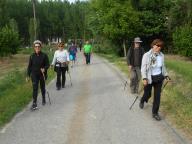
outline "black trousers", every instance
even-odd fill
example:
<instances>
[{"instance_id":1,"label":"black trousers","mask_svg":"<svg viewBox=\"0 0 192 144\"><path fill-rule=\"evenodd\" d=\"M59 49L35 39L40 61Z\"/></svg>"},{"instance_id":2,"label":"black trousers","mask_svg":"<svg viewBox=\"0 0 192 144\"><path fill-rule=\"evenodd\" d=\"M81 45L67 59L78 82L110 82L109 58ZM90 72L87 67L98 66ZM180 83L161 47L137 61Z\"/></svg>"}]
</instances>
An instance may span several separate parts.
<instances>
[{"instance_id":1,"label":"black trousers","mask_svg":"<svg viewBox=\"0 0 192 144\"><path fill-rule=\"evenodd\" d=\"M42 100L45 100L45 81L42 74L41 73L39 74L32 73L31 78L32 78L33 92L33 103L37 103L38 89L39 84L40 82L40 87L42 96Z\"/></svg>"},{"instance_id":2,"label":"black trousers","mask_svg":"<svg viewBox=\"0 0 192 144\"><path fill-rule=\"evenodd\" d=\"M68 72L68 67L56 67L57 77L56 86L57 88L61 88L61 84L63 88L65 86L66 76L65 75L67 70Z\"/></svg>"},{"instance_id":3,"label":"black trousers","mask_svg":"<svg viewBox=\"0 0 192 144\"><path fill-rule=\"evenodd\" d=\"M154 87L154 97L153 102L152 113L154 114L158 114L159 109L160 105L161 90L163 82L164 81L160 82L156 82L158 83L152 82L152 84L148 84L148 85L144 87L144 93L142 99L141 97L141 102L148 102L148 101L151 96L152 87Z\"/></svg>"},{"instance_id":4,"label":"black trousers","mask_svg":"<svg viewBox=\"0 0 192 144\"><path fill-rule=\"evenodd\" d=\"M86 64L90 64L90 60L91 54L89 53L84 53L84 55L86 59Z\"/></svg>"}]
</instances>

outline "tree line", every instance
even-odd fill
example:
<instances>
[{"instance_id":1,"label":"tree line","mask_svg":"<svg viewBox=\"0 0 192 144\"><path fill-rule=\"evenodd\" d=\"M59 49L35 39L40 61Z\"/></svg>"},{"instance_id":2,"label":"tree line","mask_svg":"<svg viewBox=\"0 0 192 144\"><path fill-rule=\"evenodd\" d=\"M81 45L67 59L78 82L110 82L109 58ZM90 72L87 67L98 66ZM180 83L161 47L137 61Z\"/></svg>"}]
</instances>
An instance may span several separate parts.
<instances>
[{"instance_id":1,"label":"tree line","mask_svg":"<svg viewBox=\"0 0 192 144\"><path fill-rule=\"evenodd\" d=\"M119 46L118 49L118 53L121 55L126 52L126 45L130 44L134 37L140 36L144 42L144 46L146 46L146 49L149 49L150 42L155 38L159 38L163 39L166 43L166 47L164 48L165 52L179 54L190 57L192 56L192 0L91 0L90 2L91 10L92 10L89 14L89 24L90 28L93 32L94 36L98 38L98 40L102 41L101 37L98 37L98 35L103 36Z\"/></svg>"},{"instance_id":2,"label":"tree line","mask_svg":"<svg viewBox=\"0 0 192 144\"><path fill-rule=\"evenodd\" d=\"M85 39L89 37L90 33L86 26L86 16L89 8L87 2L83 2L77 1L74 3L70 3L66 0L48 0L50 1L44 0L39 1L37 0L4 0L0 2L0 56L5 56L11 54L15 54L17 51L19 46L23 45L24 46L29 45L33 42L34 38L34 22L33 7L32 2L35 1L36 19L36 26L37 38L41 40L46 43L54 38L61 38L66 41L68 39Z\"/></svg>"},{"instance_id":3,"label":"tree line","mask_svg":"<svg viewBox=\"0 0 192 144\"><path fill-rule=\"evenodd\" d=\"M37 0L4 0L0 2L0 56L16 53L19 46L23 45L25 46L31 44L34 39L34 28L33 9L32 2L35 1L36 11L37 38L46 43L53 38L61 38L66 41L68 39L83 39L94 38L99 43L105 44L102 41L110 41L114 47L115 51L120 55L126 55L127 48L129 48L134 37L138 36L142 38L145 49L150 49L149 45L154 38L160 38L164 40L166 44L164 50L168 53L180 54L185 56L192 57L192 0L100 0L78 1L74 3L70 3L66 0L41 0L41 3ZM107 51L104 46L100 48L103 51Z\"/></svg>"}]
</instances>

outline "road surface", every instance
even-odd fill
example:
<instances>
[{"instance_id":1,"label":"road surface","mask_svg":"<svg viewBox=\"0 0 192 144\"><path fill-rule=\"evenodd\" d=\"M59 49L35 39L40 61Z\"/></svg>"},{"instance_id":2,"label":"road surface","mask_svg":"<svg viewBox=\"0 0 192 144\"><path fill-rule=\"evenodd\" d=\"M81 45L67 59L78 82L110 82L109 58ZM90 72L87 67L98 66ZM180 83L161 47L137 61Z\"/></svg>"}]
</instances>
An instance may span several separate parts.
<instances>
[{"instance_id":1,"label":"road surface","mask_svg":"<svg viewBox=\"0 0 192 144\"><path fill-rule=\"evenodd\" d=\"M47 88L50 94L52 105L48 104L44 106L41 105L41 96L38 97L39 103L39 110L32 112L29 110L31 103L8 124L4 128L0 130L0 144L186 144L190 143L169 126L165 120L159 122L154 120L151 115L151 106L147 104L143 110L139 109L139 99L135 104L132 110L128 110L136 96L130 94L128 89L124 90L123 83L126 78L120 71L111 64L99 57L93 56L91 65L87 65L83 64L83 59L82 54L78 54L78 63L72 68L70 70L73 85L71 87L68 75L67 77L66 87L57 92L55 85L55 79L50 83Z\"/></svg>"}]
</instances>

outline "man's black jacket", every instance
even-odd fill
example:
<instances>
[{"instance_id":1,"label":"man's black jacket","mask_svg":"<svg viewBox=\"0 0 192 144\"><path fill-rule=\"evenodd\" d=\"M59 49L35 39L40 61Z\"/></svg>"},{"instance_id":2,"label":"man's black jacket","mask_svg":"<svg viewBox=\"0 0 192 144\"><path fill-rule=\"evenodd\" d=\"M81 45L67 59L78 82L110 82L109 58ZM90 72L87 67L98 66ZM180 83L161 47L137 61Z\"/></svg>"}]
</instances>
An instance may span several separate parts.
<instances>
[{"instance_id":1,"label":"man's black jacket","mask_svg":"<svg viewBox=\"0 0 192 144\"><path fill-rule=\"evenodd\" d=\"M40 74L41 76L41 68L44 68L45 69L45 73L44 73L47 78L47 71L49 67L50 66L49 61L47 54L46 54L42 52L38 53L40 54L33 53L30 57L27 71L28 76L31 76L31 74Z\"/></svg>"},{"instance_id":2,"label":"man's black jacket","mask_svg":"<svg viewBox=\"0 0 192 144\"><path fill-rule=\"evenodd\" d=\"M132 47L130 47L127 53L127 64L133 66L134 66L134 48ZM138 58L140 63L139 67L141 67L142 58L144 54L145 53L144 48L140 47L139 50L139 57Z\"/></svg>"}]
</instances>

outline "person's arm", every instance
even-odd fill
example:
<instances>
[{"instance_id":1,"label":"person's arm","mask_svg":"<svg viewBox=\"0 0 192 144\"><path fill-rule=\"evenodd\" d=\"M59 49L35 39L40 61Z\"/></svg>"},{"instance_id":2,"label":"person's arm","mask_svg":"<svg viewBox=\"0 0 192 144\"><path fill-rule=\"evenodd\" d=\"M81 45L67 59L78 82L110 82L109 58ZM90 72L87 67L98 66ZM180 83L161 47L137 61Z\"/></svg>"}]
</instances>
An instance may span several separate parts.
<instances>
[{"instance_id":1,"label":"person's arm","mask_svg":"<svg viewBox=\"0 0 192 144\"><path fill-rule=\"evenodd\" d=\"M56 53L58 52L55 51L53 59L51 65L55 65L56 61Z\"/></svg>"},{"instance_id":2,"label":"person's arm","mask_svg":"<svg viewBox=\"0 0 192 144\"><path fill-rule=\"evenodd\" d=\"M83 47L83 52L85 52L85 44Z\"/></svg>"},{"instance_id":3,"label":"person's arm","mask_svg":"<svg viewBox=\"0 0 192 144\"><path fill-rule=\"evenodd\" d=\"M47 55L46 53L45 56L45 66L44 67L45 71L47 71L50 65L48 56Z\"/></svg>"},{"instance_id":4,"label":"person's arm","mask_svg":"<svg viewBox=\"0 0 192 144\"><path fill-rule=\"evenodd\" d=\"M93 46L91 45L90 45L90 54L91 56L93 52L92 48L93 50Z\"/></svg>"},{"instance_id":5,"label":"person's arm","mask_svg":"<svg viewBox=\"0 0 192 144\"><path fill-rule=\"evenodd\" d=\"M131 48L129 48L127 55L127 64L129 67L130 70L132 67L130 60L131 58Z\"/></svg>"},{"instance_id":6,"label":"person's arm","mask_svg":"<svg viewBox=\"0 0 192 144\"><path fill-rule=\"evenodd\" d=\"M68 64L70 60L69 56L69 53L66 49L67 61Z\"/></svg>"},{"instance_id":7,"label":"person's arm","mask_svg":"<svg viewBox=\"0 0 192 144\"><path fill-rule=\"evenodd\" d=\"M165 79L167 80L171 80L171 79L168 75L165 65L164 59L164 55L162 55L162 59L163 63L162 70L164 72L162 72L164 76Z\"/></svg>"},{"instance_id":8,"label":"person's arm","mask_svg":"<svg viewBox=\"0 0 192 144\"><path fill-rule=\"evenodd\" d=\"M32 62L32 54L29 58L29 61L27 69L27 76L30 77L31 75Z\"/></svg>"},{"instance_id":9,"label":"person's arm","mask_svg":"<svg viewBox=\"0 0 192 144\"><path fill-rule=\"evenodd\" d=\"M141 73L143 81L144 86L146 86L148 84L147 73L147 56L148 55L144 54L142 60L141 69Z\"/></svg>"},{"instance_id":10,"label":"person's arm","mask_svg":"<svg viewBox=\"0 0 192 144\"><path fill-rule=\"evenodd\" d=\"M44 54L44 65L42 69L41 67L41 71L44 76L45 80L47 79L47 71L50 65L49 63L49 59L47 55L48 54Z\"/></svg>"}]
</instances>

